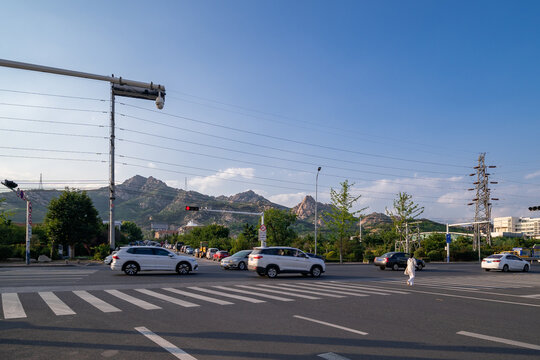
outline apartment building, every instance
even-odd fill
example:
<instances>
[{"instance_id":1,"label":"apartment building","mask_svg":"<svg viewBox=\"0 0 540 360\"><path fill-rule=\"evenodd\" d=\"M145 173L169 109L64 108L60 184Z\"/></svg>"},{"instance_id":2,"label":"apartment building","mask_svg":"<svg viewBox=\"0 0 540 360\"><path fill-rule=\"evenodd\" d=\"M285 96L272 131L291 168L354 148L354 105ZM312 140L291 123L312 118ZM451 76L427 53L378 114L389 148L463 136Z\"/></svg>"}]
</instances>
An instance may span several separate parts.
<instances>
[{"instance_id":1,"label":"apartment building","mask_svg":"<svg viewBox=\"0 0 540 360\"><path fill-rule=\"evenodd\" d=\"M499 217L493 219L493 225L494 231L491 236L521 236L525 235L529 237L540 237L540 218L516 217Z\"/></svg>"}]
</instances>

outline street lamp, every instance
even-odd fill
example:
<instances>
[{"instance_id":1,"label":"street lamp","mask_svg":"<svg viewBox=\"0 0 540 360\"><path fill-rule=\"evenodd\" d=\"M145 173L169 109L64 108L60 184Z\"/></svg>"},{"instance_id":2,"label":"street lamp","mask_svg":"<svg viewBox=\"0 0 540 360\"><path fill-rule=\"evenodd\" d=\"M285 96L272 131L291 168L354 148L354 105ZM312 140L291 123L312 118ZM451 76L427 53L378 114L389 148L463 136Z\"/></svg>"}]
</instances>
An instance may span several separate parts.
<instances>
[{"instance_id":1,"label":"street lamp","mask_svg":"<svg viewBox=\"0 0 540 360\"><path fill-rule=\"evenodd\" d=\"M32 233L32 215L31 217L32 210L32 206L30 200L26 197L26 193L22 190L18 189L18 185L14 181L6 180L1 183L12 191L17 194L17 198L18 197L26 202L26 246L25 257L26 265L30 265L30 241Z\"/></svg>"},{"instance_id":2,"label":"street lamp","mask_svg":"<svg viewBox=\"0 0 540 360\"><path fill-rule=\"evenodd\" d=\"M314 228L315 242L315 249L314 254L317 255L317 211L318 191L318 178L321 167L318 167L316 177L316 188L315 207L315 224Z\"/></svg>"}]
</instances>

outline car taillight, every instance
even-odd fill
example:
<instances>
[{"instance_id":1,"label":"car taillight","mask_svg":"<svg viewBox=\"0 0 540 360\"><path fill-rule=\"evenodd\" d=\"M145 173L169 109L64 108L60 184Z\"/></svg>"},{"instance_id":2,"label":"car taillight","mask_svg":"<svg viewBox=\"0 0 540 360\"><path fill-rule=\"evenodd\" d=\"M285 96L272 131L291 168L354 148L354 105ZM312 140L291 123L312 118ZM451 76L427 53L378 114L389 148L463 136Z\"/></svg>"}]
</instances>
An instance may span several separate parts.
<instances>
[{"instance_id":1,"label":"car taillight","mask_svg":"<svg viewBox=\"0 0 540 360\"><path fill-rule=\"evenodd\" d=\"M383 262L387 262L388 260L388 258L384 258Z\"/></svg>"},{"instance_id":2,"label":"car taillight","mask_svg":"<svg viewBox=\"0 0 540 360\"><path fill-rule=\"evenodd\" d=\"M120 259L117 255L113 255L112 258L115 259Z\"/></svg>"},{"instance_id":3,"label":"car taillight","mask_svg":"<svg viewBox=\"0 0 540 360\"><path fill-rule=\"evenodd\" d=\"M256 255L251 258L255 259L261 259L264 257L261 255Z\"/></svg>"},{"instance_id":4,"label":"car taillight","mask_svg":"<svg viewBox=\"0 0 540 360\"><path fill-rule=\"evenodd\" d=\"M494 263L498 263L501 261L499 260L493 260Z\"/></svg>"}]
</instances>

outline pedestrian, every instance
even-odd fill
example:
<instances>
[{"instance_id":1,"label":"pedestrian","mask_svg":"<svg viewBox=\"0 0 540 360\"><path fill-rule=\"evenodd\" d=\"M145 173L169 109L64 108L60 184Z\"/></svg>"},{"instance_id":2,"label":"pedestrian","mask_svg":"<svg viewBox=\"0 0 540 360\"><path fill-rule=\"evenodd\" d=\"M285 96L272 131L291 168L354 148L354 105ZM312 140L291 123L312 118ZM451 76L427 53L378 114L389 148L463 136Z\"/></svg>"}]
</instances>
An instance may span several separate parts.
<instances>
[{"instance_id":1,"label":"pedestrian","mask_svg":"<svg viewBox=\"0 0 540 360\"><path fill-rule=\"evenodd\" d=\"M412 253L411 253L409 258L407 261L407 266L405 270L404 274L409 276L409 278L407 281L407 285L412 286L414 285L415 273L417 262Z\"/></svg>"}]
</instances>

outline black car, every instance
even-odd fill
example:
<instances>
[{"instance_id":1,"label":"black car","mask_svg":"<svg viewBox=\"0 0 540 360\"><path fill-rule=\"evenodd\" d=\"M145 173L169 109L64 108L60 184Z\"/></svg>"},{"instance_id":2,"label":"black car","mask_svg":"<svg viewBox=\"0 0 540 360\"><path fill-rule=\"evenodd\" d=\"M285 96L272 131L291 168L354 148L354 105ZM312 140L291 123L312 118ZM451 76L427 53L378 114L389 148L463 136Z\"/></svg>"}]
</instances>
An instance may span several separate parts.
<instances>
[{"instance_id":1,"label":"black car","mask_svg":"<svg viewBox=\"0 0 540 360\"><path fill-rule=\"evenodd\" d=\"M388 252L374 259L374 265L380 267L381 270L385 270L386 268L390 268L393 270L397 270L400 268L405 268L407 265L407 261L411 255L404 252ZM425 262L420 259L416 259L417 263L416 270L422 270L425 266Z\"/></svg>"}]
</instances>

